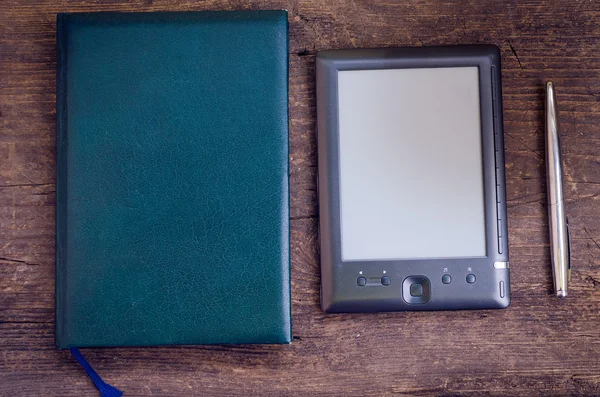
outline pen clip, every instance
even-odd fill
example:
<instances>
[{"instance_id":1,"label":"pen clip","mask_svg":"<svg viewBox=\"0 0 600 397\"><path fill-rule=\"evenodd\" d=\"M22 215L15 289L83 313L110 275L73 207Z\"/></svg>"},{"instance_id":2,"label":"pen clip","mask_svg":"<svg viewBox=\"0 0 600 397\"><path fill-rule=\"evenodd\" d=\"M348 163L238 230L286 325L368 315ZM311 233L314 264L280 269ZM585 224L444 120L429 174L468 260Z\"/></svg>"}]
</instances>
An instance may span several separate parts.
<instances>
[{"instance_id":1,"label":"pen clip","mask_svg":"<svg viewBox=\"0 0 600 397\"><path fill-rule=\"evenodd\" d=\"M571 279L571 239L569 223L568 218L566 218L567 239L567 245L568 265L567 279L570 283Z\"/></svg>"}]
</instances>

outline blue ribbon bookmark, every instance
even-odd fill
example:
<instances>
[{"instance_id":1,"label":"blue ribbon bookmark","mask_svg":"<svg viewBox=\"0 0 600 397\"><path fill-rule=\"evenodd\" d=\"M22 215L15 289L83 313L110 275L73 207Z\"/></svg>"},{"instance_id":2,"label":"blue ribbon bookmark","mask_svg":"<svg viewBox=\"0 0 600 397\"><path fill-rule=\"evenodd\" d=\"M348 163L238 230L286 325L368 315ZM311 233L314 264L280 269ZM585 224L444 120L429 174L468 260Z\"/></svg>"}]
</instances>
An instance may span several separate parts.
<instances>
[{"instance_id":1,"label":"blue ribbon bookmark","mask_svg":"<svg viewBox=\"0 0 600 397\"><path fill-rule=\"evenodd\" d=\"M78 348L71 347L70 350L72 354L77 361L82 367L93 382L100 392L100 397L121 397L123 394L123 392L112 386L103 381L102 379L83 356Z\"/></svg>"}]
</instances>

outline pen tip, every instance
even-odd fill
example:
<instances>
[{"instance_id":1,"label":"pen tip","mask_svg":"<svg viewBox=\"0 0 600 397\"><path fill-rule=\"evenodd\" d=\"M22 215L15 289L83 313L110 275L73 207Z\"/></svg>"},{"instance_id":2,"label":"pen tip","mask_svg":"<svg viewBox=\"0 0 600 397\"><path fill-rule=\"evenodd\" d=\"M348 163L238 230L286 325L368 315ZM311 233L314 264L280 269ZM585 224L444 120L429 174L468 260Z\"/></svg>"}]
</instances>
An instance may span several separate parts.
<instances>
[{"instance_id":1,"label":"pen tip","mask_svg":"<svg viewBox=\"0 0 600 397\"><path fill-rule=\"evenodd\" d=\"M567 292L563 290L560 290L556 292L556 296L559 298L565 298L567 296Z\"/></svg>"}]
</instances>

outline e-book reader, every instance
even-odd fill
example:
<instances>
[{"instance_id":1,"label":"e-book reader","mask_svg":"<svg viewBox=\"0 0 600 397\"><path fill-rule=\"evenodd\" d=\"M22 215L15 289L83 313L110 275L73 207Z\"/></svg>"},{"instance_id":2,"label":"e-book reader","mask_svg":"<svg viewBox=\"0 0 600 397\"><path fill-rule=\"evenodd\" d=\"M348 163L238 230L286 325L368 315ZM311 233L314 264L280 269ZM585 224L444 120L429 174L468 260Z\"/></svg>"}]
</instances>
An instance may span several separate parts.
<instances>
[{"instance_id":1,"label":"e-book reader","mask_svg":"<svg viewBox=\"0 0 600 397\"><path fill-rule=\"evenodd\" d=\"M504 308L510 301L501 90L500 55L498 47L490 45L337 50L318 52L316 59L319 210L320 214L321 306L326 312L348 312Z\"/></svg>"}]
</instances>

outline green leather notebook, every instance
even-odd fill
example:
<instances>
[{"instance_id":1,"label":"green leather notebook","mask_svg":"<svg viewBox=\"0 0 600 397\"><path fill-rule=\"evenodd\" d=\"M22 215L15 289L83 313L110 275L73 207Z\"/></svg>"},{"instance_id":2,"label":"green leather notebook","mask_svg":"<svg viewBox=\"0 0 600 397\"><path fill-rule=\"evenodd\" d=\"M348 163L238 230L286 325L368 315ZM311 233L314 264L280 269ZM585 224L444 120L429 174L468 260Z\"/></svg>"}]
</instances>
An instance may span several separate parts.
<instances>
[{"instance_id":1,"label":"green leather notebook","mask_svg":"<svg viewBox=\"0 0 600 397\"><path fill-rule=\"evenodd\" d=\"M289 343L291 339L289 258L288 111L288 28L286 11L249 11L245 12L128 13L59 14L57 20L57 172L56 337L59 348L73 347L237 343Z\"/></svg>"}]
</instances>

